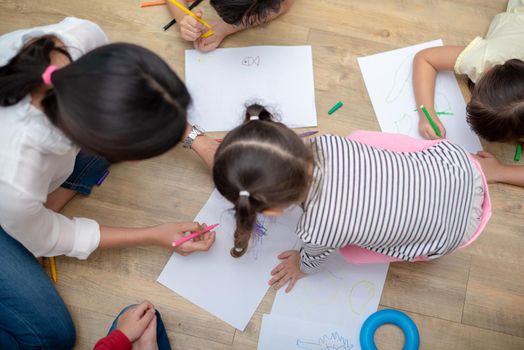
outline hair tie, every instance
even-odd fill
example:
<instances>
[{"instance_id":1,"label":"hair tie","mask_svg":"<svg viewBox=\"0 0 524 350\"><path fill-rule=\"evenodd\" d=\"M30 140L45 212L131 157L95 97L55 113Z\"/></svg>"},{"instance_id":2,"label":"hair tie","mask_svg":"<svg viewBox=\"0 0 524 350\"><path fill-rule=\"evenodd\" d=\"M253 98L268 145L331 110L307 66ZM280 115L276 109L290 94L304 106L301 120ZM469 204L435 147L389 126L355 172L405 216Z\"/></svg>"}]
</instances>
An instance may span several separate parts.
<instances>
[{"instance_id":1,"label":"hair tie","mask_svg":"<svg viewBox=\"0 0 524 350\"><path fill-rule=\"evenodd\" d=\"M51 87L53 86L51 78L53 73L58 69L58 67L54 65L49 65L44 71L41 76L43 81L45 85Z\"/></svg>"},{"instance_id":2,"label":"hair tie","mask_svg":"<svg viewBox=\"0 0 524 350\"><path fill-rule=\"evenodd\" d=\"M241 190L240 192L239 190L239 196L241 196L242 198L242 196L250 198L248 197L250 197L250 193L249 192L245 190Z\"/></svg>"},{"instance_id":3,"label":"hair tie","mask_svg":"<svg viewBox=\"0 0 524 350\"><path fill-rule=\"evenodd\" d=\"M249 120L259 120L259 116L251 116L250 115Z\"/></svg>"}]
</instances>

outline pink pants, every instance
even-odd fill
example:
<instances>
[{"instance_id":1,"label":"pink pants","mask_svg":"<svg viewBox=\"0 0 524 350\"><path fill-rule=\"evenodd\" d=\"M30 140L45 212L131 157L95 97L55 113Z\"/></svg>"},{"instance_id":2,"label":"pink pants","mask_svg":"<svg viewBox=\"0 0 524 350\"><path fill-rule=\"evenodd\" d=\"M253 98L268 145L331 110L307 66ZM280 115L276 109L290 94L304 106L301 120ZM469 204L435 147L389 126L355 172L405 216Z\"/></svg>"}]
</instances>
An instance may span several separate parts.
<instances>
[{"instance_id":1,"label":"pink pants","mask_svg":"<svg viewBox=\"0 0 524 350\"><path fill-rule=\"evenodd\" d=\"M382 149L397 152L417 152L431 147L444 140L419 140L405 135L368 131L357 131L347 136L348 139ZM354 264L368 264L385 263L403 261L395 258L353 245L349 245L340 249L340 252L347 261ZM484 201L482 207L482 212L480 222L476 231L468 241L458 248L463 248L467 246L477 239L487 224L491 216L491 203L488 191L487 181L478 162L472 157L470 158L482 175L484 187ZM414 261L428 261L426 256L415 257Z\"/></svg>"}]
</instances>

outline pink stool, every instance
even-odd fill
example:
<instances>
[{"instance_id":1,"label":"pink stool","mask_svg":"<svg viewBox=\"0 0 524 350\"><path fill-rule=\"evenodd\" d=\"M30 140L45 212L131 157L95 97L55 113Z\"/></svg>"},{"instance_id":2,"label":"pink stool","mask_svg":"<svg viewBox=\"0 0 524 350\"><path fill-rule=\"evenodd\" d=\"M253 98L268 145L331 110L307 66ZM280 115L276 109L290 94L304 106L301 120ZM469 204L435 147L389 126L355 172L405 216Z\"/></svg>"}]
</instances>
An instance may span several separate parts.
<instances>
[{"instance_id":1,"label":"pink stool","mask_svg":"<svg viewBox=\"0 0 524 350\"><path fill-rule=\"evenodd\" d=\"M422 151L444 140L419 140L405 135L368 131L357 131L347 136L348 139L382 149L397 152L411 152ZM354 245L350 245L340 249L340 252L346 261L355 264L369 264L386 263L404 261L385 255ZM483 205L481 219L477 230L468 242L459 247L460 249L469 245L477 239L487 224L491 216L491 203L486 179L478 162L472 157L470 157L482 175L484 186L484 192L485 196ZM427 257L421 256L414 259L413 261L428 261Z\"/></svg>"}]
</instances>

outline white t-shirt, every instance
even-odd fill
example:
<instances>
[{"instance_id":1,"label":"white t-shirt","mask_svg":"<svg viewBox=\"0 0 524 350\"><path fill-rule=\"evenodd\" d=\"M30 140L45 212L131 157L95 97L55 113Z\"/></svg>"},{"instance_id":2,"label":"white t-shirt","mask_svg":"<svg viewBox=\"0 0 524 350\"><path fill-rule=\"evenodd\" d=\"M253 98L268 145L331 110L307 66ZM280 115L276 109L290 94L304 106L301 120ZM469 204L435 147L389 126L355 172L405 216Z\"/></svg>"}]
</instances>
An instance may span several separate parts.
<instances>
[{"instance_id":1,"label":"white t-shirt","mask_svg":"<svg viewBox=\"0 0 524 350\"><path fill-rule=\"evenodd\" d=\"M58 188L73 171L76 156L79 150L60 130L53 126L44 113L31 105L31 96L29 95L15 105L0 108L0 226L10 235L16 239L36 256L49 256L64 255L85 259L98 246L100 239L100 228L96 221L83 218L70 219L44 207L48 194ZM30 39L44 35L54 35L64 43L73 60L98 47L109 43L108 38L98 25L90 21L69 17L59 23L52 25L20 30L0 36L0 66L4 65L17 54L23 45Z\"/></svg>"},{"instance_id":2,"label":"white t-shirt","mask_svg":"<svg viewBox=\"0 0 524 350\"><path fill-rule=\"evenodd\" d=\"M477 37L472 41L468 45L461 53L457 59L455 64L454 69L457 74L466 74L475 84L483 73L495 65L502 64L511 59L517 59L524 60L524 0L509 0L507 11L499 14L494 17L485 38Z\"/></svg>"}]
</instances>

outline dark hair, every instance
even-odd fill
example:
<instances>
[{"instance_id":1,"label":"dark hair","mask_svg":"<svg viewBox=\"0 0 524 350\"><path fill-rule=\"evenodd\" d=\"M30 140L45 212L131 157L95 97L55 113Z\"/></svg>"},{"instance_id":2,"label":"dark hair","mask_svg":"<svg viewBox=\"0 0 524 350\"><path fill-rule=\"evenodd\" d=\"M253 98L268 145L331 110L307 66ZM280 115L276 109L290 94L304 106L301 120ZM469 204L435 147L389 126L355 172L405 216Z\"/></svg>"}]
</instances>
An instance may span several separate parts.
<instances>
[{"instance_id":1,"label":"dark hair","mask_svg":"<svg viewBox=\"0 0 524 350\"><path fill-rule=\"evenodd\" d=\"M47 91L41 103L44 111L53 124L63 131L71 140L84 149L100 155L114 162L126 160L137 160L149 158L163 153L179 142L185 129L187 109L190 102L189 93L179 78L159 56L144 48L130 44L117 43L99 47L52 74L52 88ZM53 50L65 51L57 47L52 37L42 37L21 50L8 64L0 68L0 106L14 105L29 93L43 84L42 73L50 63L50 55Z\"/></svg>"},{"instance_id":2,"label":"dark hair","mask_svg":"<svg viewBox=\"0 0 524 350\"><path fill-rule=\"evenodd\" d=\"M226 23L234 25L253 25L259 23L264 23L270 15L270 14L279 12L282 4L285 0L210 0L210 4L214 7L218 14Z\"/></svg>"},{"instance_id":3,"label":"dark hair","mask_svg":"<svg viewBox=\"0 0 524 350\"><path fill-rule=\"evenodd\" d=\"M511 59L501 65L496 65L486 72L484 74L473 88L472 97L467 106L467 119L469 124L476 133L488 141L511 142L518 142L524 135L524 62L518 59Z\"/></svg>"},{"instance_id":4,"label":"dark hair","mask_svg":"<svg viewBox=\"0 0 524 350\"><path fill-rule=\"evenodd\" d=\"M228 133L216 152L213 169L213 178L218 191L227 199L234 204L236 222L237 226L234 235L234 247L231 251L232 257L241 257L247 249L252 230L256 222L256 214L268 208L286 206L303 199L309 186L311 176L309 169L313 162L313 156L311 151L293 131L280 123L272 121L274 116L263 107L256 104L248 107L246 111L246 122ZM240 191L248 191L250 196L240 196ZM258 120L249 120L249 116L258 116Z\"/></svg>"}]
</instances>

